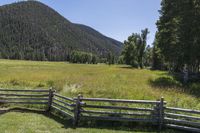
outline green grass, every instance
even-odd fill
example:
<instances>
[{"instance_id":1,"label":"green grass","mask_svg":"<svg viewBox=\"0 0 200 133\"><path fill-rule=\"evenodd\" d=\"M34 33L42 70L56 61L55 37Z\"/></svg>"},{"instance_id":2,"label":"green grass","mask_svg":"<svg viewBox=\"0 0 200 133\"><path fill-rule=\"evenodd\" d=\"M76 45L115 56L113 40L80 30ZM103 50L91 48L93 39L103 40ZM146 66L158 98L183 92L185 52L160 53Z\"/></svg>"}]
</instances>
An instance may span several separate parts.
<instances>
[{"instance_id":1,"label":"green grass","mask_svg":"<svg viewBox=\"0 0 200 133\"><path fill-rule=\"evenodd\" d=\"M5 132L6 133L106 133L115 132L128 133L128 131L114 131L107 129L100 129L102 130L96 129L92 129L92 128L88 130L87 128L82 128L74 129L69 127L65 127L63 126L65 125L61 124L53 119L48 118L41 114L29 113L12 112L1 115L0 116L0 125L1 123L0 129L1 133Z\"/></svg>"},{"instance_id":2,"label":"green grass","mask_svg":"<svg viewBox=\"0 0 200 133\"><path fill-rule=\"evenodd\" d=\"M168 106L181 107L189 108L200 109L200 96L190 93L187 88L183 88L180 83L176 81L165 72L161 71L154 71L146 70L132 69L126 66L120 66L96 65L74 64L70 64L63 62L47 62L25 61L4 60L0 60L0 87L5 88L47 88L52 86L56 88L58 93L68 96L72 97L76 96L80 93L85 97L98 97L113 98L136 99L149 99L154 100L159 99L162 95L168 103ZM198 84L193 84L192 87L199 92L200 88Z\"/></svg>"},{"instance_id":3,"label":"green grass","mask_svg":"<svg viewBox=\"0 0 200 133\"><path fill-rule=\"evenodd\" d=\"M156 100L163 96L167 102L168 106L189 108L194 109L200 109L200 87L199 83L194 83L186 87L167 74L167 72L161 71L155 71L135 69L130 68L127 66L114 65L110 66L102 64L97 65L75 64L71 64L63 62L48 62L26 61L4 60L0 60L0 88L18 88L22 89L39 88L45 88L54 87L60 94L72 97L82 93L84 97L97 97L125 99ZM75 130L70 128L64 128L62 124L54 120L39 114L27 113L11 113L0 115L0 131L11 132L45 132L87 132L91 133L108 132L124 132L119 130L88 128L78 128Z\"/></svg>"},{"instance_id":4,"label":"green grass","mask_svg":"<svg viewBox=\"0 0 200 133\"><path fill-rule=\"evenodd\" d=\"M53 119L42 114L33 113L13 112L7 112L9 113L1 114L0 115L0 132L3 133L128 133L135 132L140 133L145 132L147 131L136 131L138 130L133 131L113 130L112 128L108 129L104 128L95 128L81 127L74 129L67 125L67 123L65 124L64 125L57 120L55 119ZM173 133L175 132L171 130L167 130L160 133ZM151 133L156 133L156 131L151 131L153 132L148 132Z\"/></svg>"}]
</instances>

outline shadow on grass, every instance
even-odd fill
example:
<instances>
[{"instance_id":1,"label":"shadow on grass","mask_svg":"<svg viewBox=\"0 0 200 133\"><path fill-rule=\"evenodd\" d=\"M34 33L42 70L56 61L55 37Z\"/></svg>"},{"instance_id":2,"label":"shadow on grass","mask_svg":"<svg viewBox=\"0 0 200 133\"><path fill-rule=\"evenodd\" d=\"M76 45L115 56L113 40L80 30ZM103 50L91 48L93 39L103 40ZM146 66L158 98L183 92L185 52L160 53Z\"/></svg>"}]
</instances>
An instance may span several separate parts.
<instances>
[{"instance_id":1,"label":"shadow on grass","mask_svg":"<svg viewBox=\"0 0 200 133\"><path fill-rule=\"evenodd\" d=\"M127 69L139 69L134 67L129 66L121 66L118 68Z\"/></svg>"},{"instance_id":2,"label":"shadow on grass","mask_svg":"<svg viewBox=\"0 0 200 133\"><path fill-rule=\"evenodd\" d=\"M182 84L178 81L172 77L160 77L154 80L150 79L152 80L149 80L150 85L157 88L177 88L182 87Z\"/></svg>"},{"instance_id":3,"label":"shadow on grass","mask_svg":"<svg viewBox=\"0 0 200 133\"><path fill-rule=\"evenodd\" d=\"M43 110L34 109L30 109L18 107L14 107L16 108L11 108L1 109L0 111L0 115L2 115L10 112L14 112L27 113L34 113L43 115L49 118L54 120L59 123L63 125L63 128L70 128L74 127L72 125L72 120L60 117L59 115L50 113L51 112L47 112Z\"/></svg>"},{"instance_id":4,"label":"shadow on grass","mask_svg":"<svg viewBox=\"0 0 200 133\"><path fill-rule=\"evenodd\" d=\"M106 121L90 120L86 121L81 120L79 126L75 128L84 128L89 130L90 129L97 129L101 130L102 129L119 131L123 131L140 132L157 132L158 130L156 125L152 125L151 123L143 124L144 123L126 122ZM73 123L72 119L64 117L62 117L57 114L53 114L45 111L39 110L30 109L22 108L10 108L12 109L8 109L0 110L0 115L2 115L11 112L31 113L41 114L63 125L63 128L67 129L70 128L74 128L72 123Z\"/></svg>"},{"instance_id":5,"label":"shadow on grass","mask_svg":"<svg viewBox=\"0 0 200 133\"><path fill-rule=\"evenodd\" d=\"M183 84L179 78L177 78L174 76L168 74L168 76L162 76L158 78L153 80L149 80L149 84L153 87L155 87L157 89L175 89L183 92L194 96L198 98L200 97L200 82L188 82L187 84Z\"/></svg>"},{"instance_id":6,"label":"shadow on grass","mask_svg":"<svg viewBox=\"0 0 200 133\"><path fill-rule=\"evenodd\" d=\"M90 128L97 129L101 130L102 129L118 131L122 131L137 132L158 132L158 126L156 125L154 125L150 123L146 123L146 124L138 122L127 122L111 121L95 120L90 120L86 122L81 122L78 128L80 127L81 128L88 128L88 129Z\"/></svg>"},{"instance_id":7,"label":"shadow on grass","mask_svg":"<svg viewBox=\"0 0 200 133\"><path fill-rule=\"evenodd\" d=\"M0 115L2 115L6 113L13 112L19 112L24 113L22 112L31 113L44 114L45 111L40 110L36 109L32 109L22 108L14 107L16 108L9 108L1 109L0 111Z\"/></svg>"}]
</instances>

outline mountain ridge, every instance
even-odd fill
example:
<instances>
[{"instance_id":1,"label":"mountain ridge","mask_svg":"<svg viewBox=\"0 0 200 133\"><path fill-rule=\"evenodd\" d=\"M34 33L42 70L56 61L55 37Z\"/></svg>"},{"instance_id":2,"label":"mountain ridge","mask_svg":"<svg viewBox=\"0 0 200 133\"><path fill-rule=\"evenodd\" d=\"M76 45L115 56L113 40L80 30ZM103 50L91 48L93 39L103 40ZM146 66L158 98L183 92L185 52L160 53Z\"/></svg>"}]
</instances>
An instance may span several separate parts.
<instances>
[{"instance_id":1,"label":"mountain ridge","mask_svg":"<svg viewBox=\"0 0 200 133\"><path fill-rule=\"evenodd\" d=\"M114 56L119 56L122 48L122 43L106 36L92 28L88 26L81 24L72 23L50 7L40 2L36 1L24 1L16 3L0 6L0 47L1 45L0 56L1 58L12 59L42 60L57 61L63 60L67 60L70 58L70 54L73 50L87 52L92 53L100 57L104 58L107 54L111 52Z\"/></svg>"}]
</instances>

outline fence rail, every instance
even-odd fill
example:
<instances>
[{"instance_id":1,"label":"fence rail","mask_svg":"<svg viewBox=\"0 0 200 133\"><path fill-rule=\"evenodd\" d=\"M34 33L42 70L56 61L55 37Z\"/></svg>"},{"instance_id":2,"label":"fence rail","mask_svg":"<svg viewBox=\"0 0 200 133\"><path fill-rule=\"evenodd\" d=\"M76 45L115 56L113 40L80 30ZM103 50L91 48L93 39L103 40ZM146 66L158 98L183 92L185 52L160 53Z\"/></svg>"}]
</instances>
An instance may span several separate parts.
<instances>
[{"instance_id":1,"label":"fence rail","mask_svg":"<svg viewBox=\"0 0 200 133\"><path fill-rule=\"evenodd\" d=\"M160 103L160 101L156 101L138 100L131 100L117 99L97 98L86 98L80 97L79 99L81 104L80 105L80 110L78 116L78 120L92 119L97 120L104 120L119 121L138 122L145 122L153 124L158 124L157 120L159 116L158 110L153 107ZM111 103L108 105L104 105L98 104L99 102L108 103L106 104ZM139 105L143 105L145 107L140 107ZM79 98L75 98L76 101ZM122 104L124 104L123 105L119 105ZM126 106L124 106L125 103ZM148 107L151 106L151 108Z\"/></svg>"},{"instance_id":2,"label":"fence rail","mask_svg":"<svg viewBox=\"0 0 200 133\"><path fill-rule=\"evenodd\" d=\"M179 129L187 131L196 132L200 132L200 110L185 109L179 108L167 107L167 102L162 98L159 100L135 100L119 99L97 98L85 98L80 95L75 98L71 98L58 94L52 89L47 90L41 89L34 90L4 89L0 89L0 108L2 104L36 104L45 105L45 111L55 111L73 119L74 126L78 126L80 121L93 120L105 120L116 121L139 122L143 122L158 126L160 130L165 127Z\"/></svg>"},{"instance_id":3,"label":"fence rail","mask_svg":"<svg viewBox=\"0 0 200 133\"><path fill-rule=\"evenodd\" d=\"M180 129L193 132L200 132L200 111L196 110L188 109L176 108L170 107L166 107L165 110L166 110L165 113L165 122L167 127Z\"/></svg>"},{"instance_id":4,"label":"fence rail","mask_svg":"<svg viewBox=\"0 0 200 133\"><path fill-rule=\"evenodd\" d=\"M0 92L0 104L30 104L47 105L49 100L49 90L41 90L43 89L38 90L34 89L36 90L28 90L12 89L2 89L1 87Z\"/></svg>"},{"instance_id":5,"label":"fence rail","mask_svg":"<svg viewBox=\"0 0 200 133\"><path fill-rule=\"evenodd\" d=\"M64 115L69 116L67 117L73 118L74 116L73 117L74 110L75 105L76 107L75 103L75 100L71 98L60 95L56 93L54 93L52 101L52 108L57 111L63 114Z\"/></svg>"}]
</instances>

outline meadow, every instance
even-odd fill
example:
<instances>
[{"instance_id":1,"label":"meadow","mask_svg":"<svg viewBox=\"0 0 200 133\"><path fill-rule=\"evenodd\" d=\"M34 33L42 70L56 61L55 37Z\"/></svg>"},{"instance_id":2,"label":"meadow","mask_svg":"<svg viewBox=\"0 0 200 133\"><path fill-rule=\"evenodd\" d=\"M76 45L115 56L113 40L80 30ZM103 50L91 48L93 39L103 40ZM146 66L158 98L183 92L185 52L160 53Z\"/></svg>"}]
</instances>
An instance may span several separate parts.
<instances>
[{"instance_id":1,"label":"meadow","mask_svg":"<svg viewBox=\"0 0 200 133\"><path fill-rule=\"evenodd\" d=\"M106 128L98 128L94 127L92 128L84 127L80 127L75 129L67 125L67 123L63 123L56 119L51 118L47 117L42 114L33 113L27 112L28 113L18 112L10 112L2 115L0 115L0 125L1 123L0 129L1 133L133 133L131 132L143 133L148 131L150 133L156 133L156 131L149 131L149 129L142 129L143 131L137 129L133 131L133 130L122 129L121 131L118 127L118 129L113 130L114 127ZM161 133L176 133L173 130L164 130L166 131L162 131ZM180 132L176 132L177 133L179 133ZM14 120L12 119L15 118Z\"/></svg>"},{"instance_id":2,"label":"meadow","mask_svg":"<svg viewBox=\"0 0 200 133\"><path fill-rule=\"evenodd\" d=\"M0 60L0 88L17 88L24 89L47 88L53 87L59 93L71 97L75 97L79 94L81 94L85 97L97 97L110 98L125 99L156 100L163 96L167 102L168 106L189 108L194 109L200 109L200 103L199 88L199 83L194 83L185 87L166 72L164 71L153 71L145 69L134 69L124 65L111 65L111 66L103 64L92 65L86 64L70 64L66 62L50 62L28 61L6 60ZM47 117L32 113L27 113L12 112L0 115L0 131L9 130L5 127L10 123L13 123L10 132L20 132L17 124L20 123L21 129L28 132L35 132L37 128L39 133L39 130L48 132L52 131L57 132L115 132L114 130L102 129L104 130L95 129L79 128L76 130L69 128L62 128L63 125ZM51 129L47 128L51 125L53 125ZM11 119L15 117L15 122ZM129 132L128 130L123 132ZM25 129L27 127L31 127L29 128Z\"/></svg>"}]
</instances>

